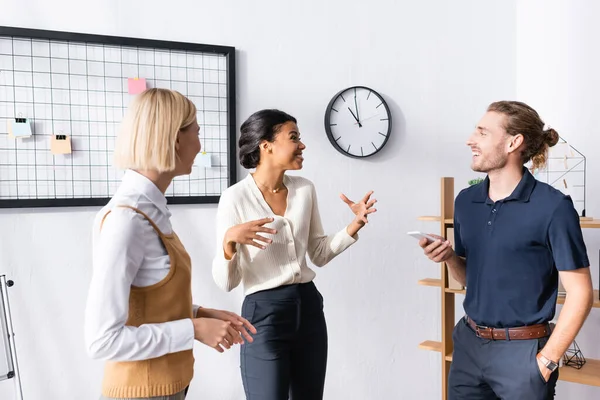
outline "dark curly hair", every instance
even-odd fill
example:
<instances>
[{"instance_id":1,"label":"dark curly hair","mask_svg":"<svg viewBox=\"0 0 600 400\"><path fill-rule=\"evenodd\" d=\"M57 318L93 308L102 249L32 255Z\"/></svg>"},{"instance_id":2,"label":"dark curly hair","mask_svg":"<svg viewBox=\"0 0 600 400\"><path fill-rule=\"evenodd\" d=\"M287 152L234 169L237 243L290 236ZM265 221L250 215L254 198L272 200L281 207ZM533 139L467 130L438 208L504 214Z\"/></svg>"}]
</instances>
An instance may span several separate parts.
<instances>
[{"instance_id":1,"label":"dark curly hair","mask_svg":"<svg viewBox=\"0 0 600 400\"><path fill-rule=\"evenodd\" d=\"M255 112L241 125L241 134L238 142L239 150L239 159L242 166L247 169L256 168L260 161L260 152L259 145L264 140L269 142L273 142L282 125L287 122L292 122L297 123L296 119L290 115L282 111L275 109L266 109Z\"/></svg>"}]
</instances>

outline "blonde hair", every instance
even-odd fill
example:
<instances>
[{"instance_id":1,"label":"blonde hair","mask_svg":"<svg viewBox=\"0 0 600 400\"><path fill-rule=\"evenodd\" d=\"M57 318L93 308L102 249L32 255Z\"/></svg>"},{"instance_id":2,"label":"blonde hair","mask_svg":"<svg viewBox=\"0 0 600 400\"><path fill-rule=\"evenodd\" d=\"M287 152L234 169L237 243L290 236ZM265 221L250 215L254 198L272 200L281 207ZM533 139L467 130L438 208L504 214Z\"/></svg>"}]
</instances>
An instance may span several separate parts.
<instances>
[{"instance_id":1,"label":"blonde hair","mask_svg":"<svg viewBox=\"0 0 600 400\"><path fill-rule=\"evenodd\" d=\"M114 161L117 167L125 169L154 170L161 172L169 172L175 169L177 160L176 141L179 131L187 128L195 122L197 111L195 105L179 92L167 89L151 88L136 96L130 105L122 121L115 144Z\"/></svg>"}]
</instances>

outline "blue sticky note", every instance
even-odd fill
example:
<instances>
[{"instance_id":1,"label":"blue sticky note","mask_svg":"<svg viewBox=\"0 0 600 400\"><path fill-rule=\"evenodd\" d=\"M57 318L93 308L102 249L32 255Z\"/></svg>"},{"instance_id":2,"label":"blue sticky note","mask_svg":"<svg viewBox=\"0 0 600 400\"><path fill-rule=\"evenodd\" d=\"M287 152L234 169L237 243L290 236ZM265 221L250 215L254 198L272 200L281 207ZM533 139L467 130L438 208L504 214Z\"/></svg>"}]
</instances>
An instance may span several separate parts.
<instances>
[{"instance_id":1,"label":"blue sticky note","mask_svg":"<svg viewBox=\"0 0 600 400\"><path fill-rule=\"evenodd\" d=\"M207 168L211 168L212 166L212 159L211 154L204 152L202 152L197 155L195 162L195 164L201 167Z\"/></svg>"},{"instance_id":2,"label":"blue sticky note","mask_svg":"<svg viewBox=\"0 0 600 400\"><path fill-rule=\"evenodd\" d=\"M11 121L11 130L12 136L16 138L19 137L31 137L32 133L29 119L23 118L16 118Z\"/></svg>"}]
</instances>

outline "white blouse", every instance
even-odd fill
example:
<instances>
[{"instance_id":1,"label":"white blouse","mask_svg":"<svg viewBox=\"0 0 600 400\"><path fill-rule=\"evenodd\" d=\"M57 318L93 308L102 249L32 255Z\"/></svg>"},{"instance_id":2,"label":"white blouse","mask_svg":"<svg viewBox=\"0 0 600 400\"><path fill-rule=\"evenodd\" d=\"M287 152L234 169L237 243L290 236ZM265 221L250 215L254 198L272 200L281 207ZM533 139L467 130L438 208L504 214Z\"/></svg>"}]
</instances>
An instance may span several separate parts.
<instances>
[{"instance_id":1,"label":"white blouse","mask_svg":"<svg viewBox=\"0 0 600 400\"><path fill-rule=\"evenodd\" d=\"M164 234L170 234L172 230L166 198L153 182L137 172L127 170L120 186L110 201L96 216L93 227L93 270L85 312L85 341L88 352L92 358L117 361L131 361L148 359L193 348L194 331L191 319L185 319L163 323L144 324L139 327L125 326L129 308L129 295L131 286L149 286L162 280L169 273L170 259L160 238L152 226L143 216L131 209L115 206L128 205L136 208L148 215ZM109 210L113 210L105 219L100 231L102 219ZM194 316L199 307L194 306Z\"/></svg>"},{"instance_id":2,"label":"white blouse","mask_svg":"<svg viewBox=\"0 0 600 400\"><path fill-rule=\"evenodd\" d=\"M217 229L217 247L212 269L213 277L217 285L225 291L231 291L243 282L245 295L283 285L309 282L315 277L315 273L307 264L306 257L307 253L314 266L322 267L358 240L358 234L351 238L345 228L334 234L326 235L323 229L319 212L316 193L313 183L306 178L284 175L284 184L288 189L286 210L283 217L274 214L255 182L251 173L245 179L226 189L221 196L216 217ZM263 250L251 245L237 245L237 251L230 261L225 258L222 245L225 233L231 226L268 217L273 217L274 221L263 226L277 230L276 234L258 233L274 241Z\"/></svg>"}]
</instances>

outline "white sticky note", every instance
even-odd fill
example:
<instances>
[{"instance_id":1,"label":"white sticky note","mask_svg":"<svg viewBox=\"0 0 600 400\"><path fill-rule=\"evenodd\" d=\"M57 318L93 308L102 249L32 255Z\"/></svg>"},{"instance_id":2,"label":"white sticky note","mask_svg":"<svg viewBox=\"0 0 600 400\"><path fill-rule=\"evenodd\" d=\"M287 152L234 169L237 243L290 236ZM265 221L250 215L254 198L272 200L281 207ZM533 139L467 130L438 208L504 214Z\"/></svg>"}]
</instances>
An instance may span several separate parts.
<instances>
[{"instance_id":1,"label":"white sticky note","mask_svg":"<svg viewBox=\"0 0 600 400\"><path fill-rule=\"evenodd\" d=\"M197 155L197 156L195 160L195 164L198 166L206 168L211 168L212 166L212 157L210 153L202 152Z\"/></svg>"}]
</instances>

